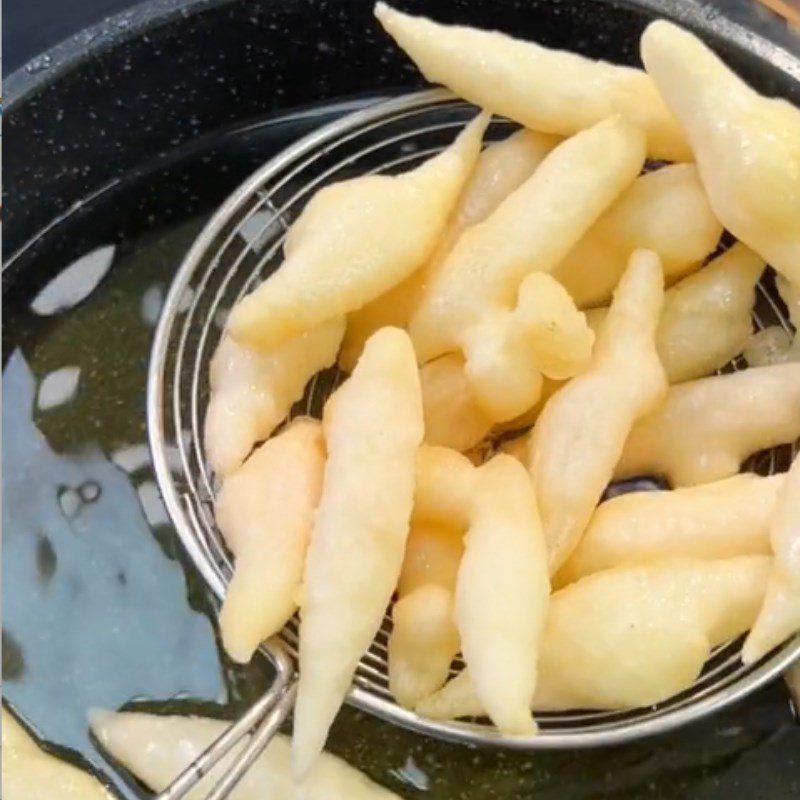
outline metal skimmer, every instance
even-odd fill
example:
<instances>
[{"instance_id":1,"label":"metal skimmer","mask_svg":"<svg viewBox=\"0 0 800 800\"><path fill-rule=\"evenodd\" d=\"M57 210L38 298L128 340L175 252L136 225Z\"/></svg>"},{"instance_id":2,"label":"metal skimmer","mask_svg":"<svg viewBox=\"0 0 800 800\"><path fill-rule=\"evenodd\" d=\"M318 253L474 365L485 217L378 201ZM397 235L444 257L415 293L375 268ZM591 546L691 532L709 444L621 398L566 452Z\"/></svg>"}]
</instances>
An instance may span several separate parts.
<instances>
[{"instance_id":1,"label":"metal skimmer","mask_svg":"<svg viewBox=\"0 0 800 800\"><path fill-rule=\"evenodd\" d=\"M222 599L232 571L231 557L214 522L212 510L215 482L204 455L202 428L208 393L208 368L231 306L279 266L285 232L315 191L325 184L371 172L408 170L449 144L476 109L440 89L407 95L354 112L310 134L265 164L230 196L200 234L177 273L165 303L152 350L148 392L149 435L159 487L184 546L216 597ZM428 720L396 705L388 690L387 640L391 624L388 615L368 652L362 657L348 701L386 720L424 734L458 742L532 750L606 745L663 732L704 716L739 699L780 674L800 653L800 638L786 644L758 664L745 668L739 658L741 639L716 649L693 687L657 706L618 712L579 711L537 714L541 732L534 737L512 739L501 736L487 720L444 722ZM295 617L278 637L261 648L277 668L276 682L270 692L235 729L240 735L249 732L278 702L279 706L250 743L258 753L289 711L293 701L298 627ZM756 326L789 325L771 278L761 282L754 318ZM341 377L334 369L316 376L296 412L319 415L324 402ZM765 474L787 469L793 450L787 446L752 458L749 467ZM515 126L506 120L494 119L486 138L504 138ZM162 797L179 798L197 777L196 770ZM725 370L745 367L744 363L733 363Z\"/></svg>"}]
</instances>

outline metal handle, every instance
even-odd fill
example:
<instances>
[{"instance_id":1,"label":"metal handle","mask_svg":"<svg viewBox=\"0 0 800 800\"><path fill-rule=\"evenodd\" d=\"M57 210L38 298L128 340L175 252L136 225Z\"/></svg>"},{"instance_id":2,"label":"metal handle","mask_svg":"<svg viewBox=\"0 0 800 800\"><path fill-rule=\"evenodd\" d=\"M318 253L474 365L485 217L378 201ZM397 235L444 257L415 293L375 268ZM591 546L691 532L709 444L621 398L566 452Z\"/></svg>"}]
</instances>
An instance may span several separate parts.
<instances>
[{"instance_id":1,"label":"metal handle","mask_svg":"<svg viewBox=\"0 0 800 800\"><path fill-rule=\"evenodd\" d=\"M282 647L275 645L271 650L277 677L264 695L236 722L217 739L162 792L155 800L182 800L197 783L210 773L231 750L244 738L252 733L249 741L221 776L208 796L206 800L225 800L271 741L293 707L297 692L297 681L293 662Z\"/></svg>"}]
</instances>

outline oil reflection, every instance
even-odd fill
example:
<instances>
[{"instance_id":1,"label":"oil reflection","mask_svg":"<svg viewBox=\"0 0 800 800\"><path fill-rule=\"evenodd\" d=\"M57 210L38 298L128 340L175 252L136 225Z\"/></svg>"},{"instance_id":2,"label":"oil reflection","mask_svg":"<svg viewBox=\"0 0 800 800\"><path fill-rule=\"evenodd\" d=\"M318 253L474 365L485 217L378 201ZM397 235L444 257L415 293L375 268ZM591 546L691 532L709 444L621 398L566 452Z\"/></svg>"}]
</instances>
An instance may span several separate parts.
<instances>
[{"instance_id":1,"label":"oil reflection","mask_svg":"<svg viewBox=\"0 0 800 800\"><path fill-rule=\"evenodd\" d=\"M137 493L124 474L94 446L69 456L55 453L31 419L36 395L35 380L21 351L13 353L4 372L3 413L4 466L3 513L3 673L5 694L32 725L44 729L52 742L88 752L86 709L93 706L116 708L138 696L169 698L180 694L221 700L224 683L210 620L188 607L184 576L178 563L165 558L148 526Z\"/></svg>"},{"instance_id":2,"label":"oil reflection","mask_svg":"<svg viewBox=\"0 0 800 800\"><path fill-rule=\"evenodd\" d=\"M95 249L78 259L58 273L37 295L31 303L31 309L40 316L49 316L71 309L87 297L97 286L110 269L114 259L115 245L107 245Z\"/></svg>"}]
</instances>

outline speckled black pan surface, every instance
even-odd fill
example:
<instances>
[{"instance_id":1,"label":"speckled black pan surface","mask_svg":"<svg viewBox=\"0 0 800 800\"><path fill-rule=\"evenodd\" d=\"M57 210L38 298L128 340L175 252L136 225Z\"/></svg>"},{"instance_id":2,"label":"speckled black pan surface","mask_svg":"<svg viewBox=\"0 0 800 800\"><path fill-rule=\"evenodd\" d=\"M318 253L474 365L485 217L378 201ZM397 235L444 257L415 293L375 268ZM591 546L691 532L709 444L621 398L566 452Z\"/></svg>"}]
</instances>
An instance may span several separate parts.
<instances>
[{"instance_id":1,"label":"speckled black pan surface","mask_svg":"<svg viewBox=\"0 0 800 800\"><path fill-rule=\"evenodd\" d=\"M34 61L7 82L7 113L5 124L6 253L10 253L59 212L115 177L172 151L177 146L225 126L322 100L422 83L414 68L372 21L370 0L247 0L243 2L156 0L76 38ZM637 36L658 7L669 8L671 15L704 34L760 90L800 99L798 59L728 21L715 8L705 13L695 3L646 1L639 3L592 0L452 0L448 3L413 0L402 4L404 9L429 13L444 21L462 21L505 30L540 42L624 63L637 63Z\"/></svg>"},{"instance_id":2,"label":"speckled black pan surface","mask_svg":"<svg viewBox=\"0 0 800 800\"><path fill-rule=\"evenodd\" d=\"M199 580L185 562L157 498L144 441L144 383L149 344L160 301L179 261L211 210L261 161L321 123L376 98L422 85L417 72L373 23L367 0L152 0L73 38L7 79L4 127L3 518L3 685L5 698L63 753L89 762L127 798L144 796L137 785L105 761L86 731L87 708L135 703L232 716L250 701L267 679L263 667L235 668L218 653L211 606ZM330 747L406 798L458 798L774 800L800 796L800 729L793 722L785 690L778 683L712 720L656 740L597 752L523 754L478 752L421 738L345 708L333 731ZM637 63L637 35L659 7L702 35L759 89L800 102L800 44L776 22L736 0L705 8L689 2L574 0L412 0L398 5L442 19L502 29L537 41L624 63ZM57 298L49 281L85 255L82 282ZM755 24L760 34L737 23Z\"/></svg>"}]
</instances>

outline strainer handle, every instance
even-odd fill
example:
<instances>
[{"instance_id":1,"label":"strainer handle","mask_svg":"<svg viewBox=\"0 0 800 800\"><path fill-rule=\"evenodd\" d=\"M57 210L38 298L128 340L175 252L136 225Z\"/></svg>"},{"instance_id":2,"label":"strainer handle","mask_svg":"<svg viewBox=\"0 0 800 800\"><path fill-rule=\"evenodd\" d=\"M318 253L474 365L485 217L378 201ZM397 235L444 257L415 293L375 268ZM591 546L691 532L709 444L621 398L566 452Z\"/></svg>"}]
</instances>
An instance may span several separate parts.
<instances>
[{"instance_id":1,"label":"strainer handle","mask_svg":"<svg viewBox=\"0 0 800 800\"><path fill-rule=\"evenodd\" d=\"M271 686L248 711L216 740L161 793L157 796L156 800L181 800L201 780L245 737L252 732L250 740L219 778L206 800L225 800L271 741L293 708L297 692L297 679L293 663L282 648L271 646L270 651L277 675Z\"/></svg>"}]
</instances>

